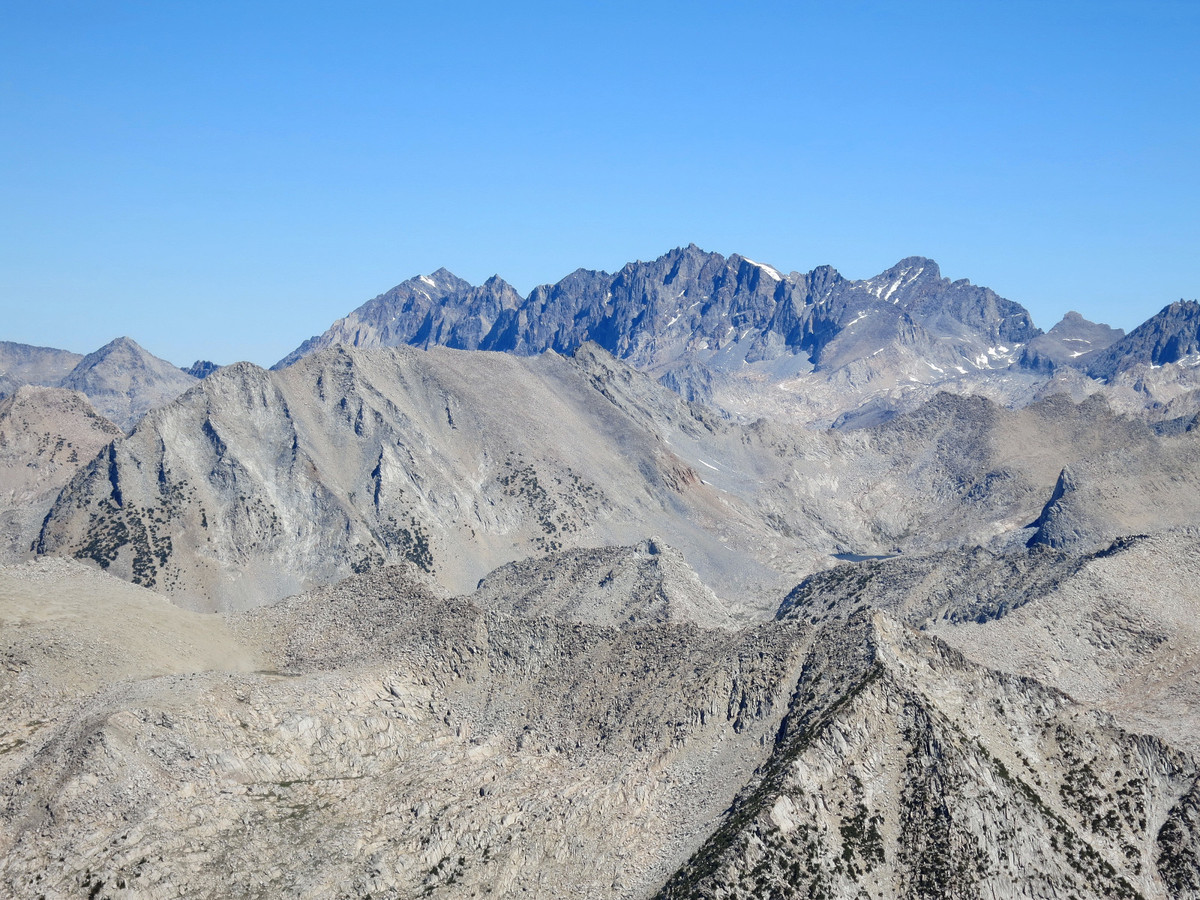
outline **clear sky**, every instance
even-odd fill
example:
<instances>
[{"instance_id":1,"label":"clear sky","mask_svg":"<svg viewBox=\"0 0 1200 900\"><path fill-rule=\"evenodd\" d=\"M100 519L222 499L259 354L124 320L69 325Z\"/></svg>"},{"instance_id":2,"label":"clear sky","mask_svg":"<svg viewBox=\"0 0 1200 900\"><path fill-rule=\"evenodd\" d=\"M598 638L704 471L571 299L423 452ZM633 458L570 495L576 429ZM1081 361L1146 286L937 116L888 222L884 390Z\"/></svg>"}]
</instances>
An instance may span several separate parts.
<instances>
[{"instance_id":1,"label":"clear sky","mask_svg":"<svg viewBox=\"0 0 1200 900\"><path fill-rule=\"evenodd\" d=\"M870 277L907 255L932 256L950 278L969 278L1027 306L1045 329L1070 308L1128 330L1173 300L1200 295L1200 2L1153 2L686 2L213 2L5 0L0 15L0 338L87 352L124 333L179 365L197 358L270 364L356 306L406 278L445 266L475 284L498 272L522 292L581 267L611 270L694 241L706 250L743 254L786 271L830 263L850 278Z\"/></svg>"}]
</instances>

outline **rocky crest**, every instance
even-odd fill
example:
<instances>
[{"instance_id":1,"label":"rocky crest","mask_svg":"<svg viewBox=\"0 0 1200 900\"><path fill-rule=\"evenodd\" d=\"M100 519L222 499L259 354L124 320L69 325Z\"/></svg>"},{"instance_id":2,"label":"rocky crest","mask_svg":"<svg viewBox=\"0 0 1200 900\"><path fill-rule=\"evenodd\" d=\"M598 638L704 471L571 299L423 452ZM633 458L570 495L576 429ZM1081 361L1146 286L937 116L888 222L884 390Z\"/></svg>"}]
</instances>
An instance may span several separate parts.
<instances>
[{"instance_id":1,"label":"rocky crest","mask_svg":"<svg viewBox=\"0 0 1200 900\"><path fill-rule=\"evenodd\" d=\"M790 275L736 254L726 257L688 245L649 262L630 263L614 274L580 269L554 284L537 287L523 300L497 277L476 289L444 270L414 278L360 307L323 334L304 343L274 367L282 368L313 352L338 343L355 346L445 346L533 355L549 350L569 354L589 341L661 380L690 399L703 399L735 412L746 406L733 398L763 380L771 386L815 370L823 383L837 374L859 380L936 380L1012 366L1024 344L1040 333L1024 308L970 282L942 279L936 262L920 257L907 258L877 277L863 281L846 280L829 266ZM758 396L749 408L761 410L765 397Z\"/></svg>"},{"instance_id":2,"label":"rocky crest","mask_svg":"<svg viewBox=\"0 0 1200 900\"><path fill-rule=\"evenodd\" d=\"M1081 358L1078 363L1093 378L1110 379L1120 372L1138 365L1160 366L1177 362L1200 353L1200 302L1181 300L1166 307L1126 336L1105 349Z\"/></svg>"}]
</instances>

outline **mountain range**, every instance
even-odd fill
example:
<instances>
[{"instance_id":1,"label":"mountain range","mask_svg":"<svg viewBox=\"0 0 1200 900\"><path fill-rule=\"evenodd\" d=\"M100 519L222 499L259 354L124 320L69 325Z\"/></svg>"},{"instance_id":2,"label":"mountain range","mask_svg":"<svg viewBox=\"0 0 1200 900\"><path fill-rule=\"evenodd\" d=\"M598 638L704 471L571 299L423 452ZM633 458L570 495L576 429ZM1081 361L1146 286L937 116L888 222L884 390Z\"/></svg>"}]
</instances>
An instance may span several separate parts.
<instances>
[{"instance_id":1,"label":"mountain range","mask_svg":"<svg viewBox=\"0 0 1200 900\"><path fill-rule=\"evenodd\" d=\"M871 280L849 281L827 266L802 274L689 246L611 273L580 270L523 298L497 276L477 288L443 270L411 279L361 306L267 370L247 362L175 368L124 337L89 355L0 343L0 896L793 898L1073 897L1200 898L1200 303L1177 301L1128 334L1072 313L1043 333L1023 307L912 256Z\"/></svg>"}]
</instances>

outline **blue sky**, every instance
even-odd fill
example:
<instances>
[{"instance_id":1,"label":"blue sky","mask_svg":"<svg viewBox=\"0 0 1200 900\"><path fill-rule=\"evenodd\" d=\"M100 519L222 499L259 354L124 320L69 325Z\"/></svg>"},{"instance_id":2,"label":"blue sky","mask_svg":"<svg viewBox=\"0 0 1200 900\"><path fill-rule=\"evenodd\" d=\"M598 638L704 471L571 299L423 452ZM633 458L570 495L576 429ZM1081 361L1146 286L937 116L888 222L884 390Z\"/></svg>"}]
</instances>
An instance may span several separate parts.
<instances>
[{"instance_id":1,"label":"blue sky","mask_svg":"<svg viewBox=\"0 0 1200 900\"><path fill-rule=\"evenodd\" d=\"M1129 329L1174 299L1200 297L1200 4L1193 2L689 3L223 3L8 1L0 15L0 339L88 351L123 333L180 365L199 357L270 364L334 319L407 277L443 266L476 283L497 272L523 292L582 267L611 270L688 243L801 271L829 262L849 277L869 277L907 255L930 255L950 278L969 278L1027 306L1045 329L1069 309Z\"/></svg>"}]
</instances>

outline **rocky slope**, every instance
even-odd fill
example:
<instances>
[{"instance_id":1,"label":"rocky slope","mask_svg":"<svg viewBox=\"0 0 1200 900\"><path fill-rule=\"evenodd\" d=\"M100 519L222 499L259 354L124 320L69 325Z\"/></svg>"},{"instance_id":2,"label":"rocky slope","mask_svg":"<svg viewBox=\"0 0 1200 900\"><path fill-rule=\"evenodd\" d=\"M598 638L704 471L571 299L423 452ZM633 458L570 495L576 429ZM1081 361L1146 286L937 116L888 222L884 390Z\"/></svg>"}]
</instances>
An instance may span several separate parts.
<instances>
[{"instance_id":1,"label":"rocky slope","mask_svg":"<svg viewBox=\"0 0 1200 900\"><path fill-rule=\"evenodd\" d=\"M181 369L186 373L198 379L204 379L222 366L208 360L196 360L191 366Z\"/></svg>"},{"instance_id":2,"label":"rocky slope","mask_svg":"<svg viewBox=\"0 0 1200 900\"><path fill-rule=\"evenodd\" d=\"M833 654L824 647L842 648L831 634L805 665L811 680L803 679L771 763L740 798L722 824L657 897L1027 897L1031 896L1134 897L1190 896L1199 838L1191 812L1200 775L1194 759L1157 740L1123 731L1108 718L1028 678L1002 674L974 665L939 641L908 630L877 612L848 650L866 645L867 653ZM847 668L848 688L825 695L820 682Z\"/></svg>"},{"instance_id":3,"label":"rocky slope","mask_svg":"<svg viewBox=\"0 0 1200 900\"><path fill-rule=\"evenodd\" d=\"M806 704L785 717L775 757L741 796L718 828L658 896L901 897L983 896L1194 897L1200 889L1200 818L1196 817L1197 777L1197 633L1188 621L1200 603L1193 567L1195 531L1123 542L1087 557L1041 550L1000 555L980 551L846 564L806 580L781 604L779 617L820 628L797 693ZM930 638L900 623L934 632Z\"/></svg>"},{"instance_id":4,"label":"rocky slope","mask_svg":"<svg viewBox=\"0 0 1200 900\"><path fill-rule=\"evenodd\" d=\"M775 625L734 632L665 624L621 629L485 613L468 602L438 600L404 571L378 572L237 620L227 645L236 663L216 664L200 651L171 660L146 655L140 643L118 648L98 639L81 645L62 615L89 608L114 620L125 585L97 591L97 575L77 574L58 576L59 611L32 609L3 630L5 696L0 786L0 884L13 895L96 896L392 897L497 895L645 897L686 857L769 750L803 660L803 632ZM11 624L11 597L35 589L44 569L0 572L0 614ZM80 664L47 683L49 628ZM158 643L181 641L203 616L175 611L179 632L155 635ZM261 652L278 674L244 672L240 662Z\"/></svg>"},{"instance_id":5,"label":"rocky slope","mask_svg":"<svg viewBox=\"0 0 1200 900\"><path fill-rule=\"evenodd\" d=\"M589 623L597 610L517 601L508 612L482 610L472 599L441 599L415 567L384 569L227 620L180 611L145 591L60 559L0 569L4 705L0 732L0 884L14 896L467 897L471 896L700 897L1195 897L1200 886L1200 770L1180 736L1195 735L1194 673L1177 667L1196 660L1194 534L1186 531L1080 558L1045 550L849 563L815 578L781 605L780 621L730 631L654 619L656 594L635 577L614 577L610 609L648 612L617 627ZM487 581L475 598L548 597L547 575L587 567L590 559L573 550L537 566L510 566ZM614 554L615 568L632 575L653 555L649 546ZM1138 600L1143 573L1172 592L1148 609ZM986 604L995 587L1011 579L1020 602Z\"/></svg>"},{"instance_id":6,"label":"rocky slope","mask_svg":"<svg viewBox=\"0 0 1200 900\"><path fill-rule=\"evenodd\" d=\"M37 538L42 522L59 492L79 469L90 462L103 447L123 434L117 426L96 413L85 397L75 391L24 385L0 403L0 562L11 562L27 556Z\"/></svg>"},{"instance_id":7,"label":"rocky slope","mask_svg":"<svg viewBox=\"0 0 1200 900\"><path fill-rule=\"evenodd\" d=\"M545 616L563 620L620 627L652 623L690 623L709 628L732 628L736 622L729 608L699 578L676 549L652 539L631 547L610 547L562 552L545 557L515 562L498 568L483 579L470 599L482 608L524 617Z\"/></svg>"},{"instance_id":8,"label":"rocky slope","mask_svg":"<svg viewBox=\"0 0 1200 900\"><path fill-rule=\"evenodd\" d=\"M442 346L463 350L488 349L484 344L503 312L517 308L521 301L515 290L496 275L477 288L442 268L428 276L415 276L368 302L335 323L323 334L309 339L272 368L282 368L308 355L339 344L357 347Z\"/></svg>"},{"instance_id":9,"label":"rocky slope","mask_svg":"<svg viewBox=\"0 0 1200 900\"><path fill-rule=\"evenodd\" d=\"M1022 307L968 282L943 280L935 262L915 256L866 281L847 281L830 267L788 275L736 254L728 258L689 245L649 262L630 263L615 274L580 269L555 284L538 287L523 301L498 278L476 289L444 270L409 280L368 303L284 359L279 366L338 342L359 346L442 345L497 350L532 355L551 349L565 354L592 340L619 358L659 374L672 368L684 354L697 354L706 359L731 346L748 363L799 353L817 367L833 368L861 355L869 342L913 341L930 345L942 339L980 346L1019 345L1039 333ZM472 324L465 332L455 322L460 316ZM870 316L872 322L852 331L848 328Z\"/></svg>"},{"instance_id":10,"label":"rocky slope","mask_svg":"<svg viewBox=\"0 0 1200 900\"><path fill-rule=\"evenodd\" d=\"M85 356L61 350L0 342L0 397L10 394L23 385L65 388L83 393L100 413L127 431L148 411L173 400L195 383L198 376L194 373L179 369L149 353L129 338L121 337Z\"/></svg>"}]
</instances>

